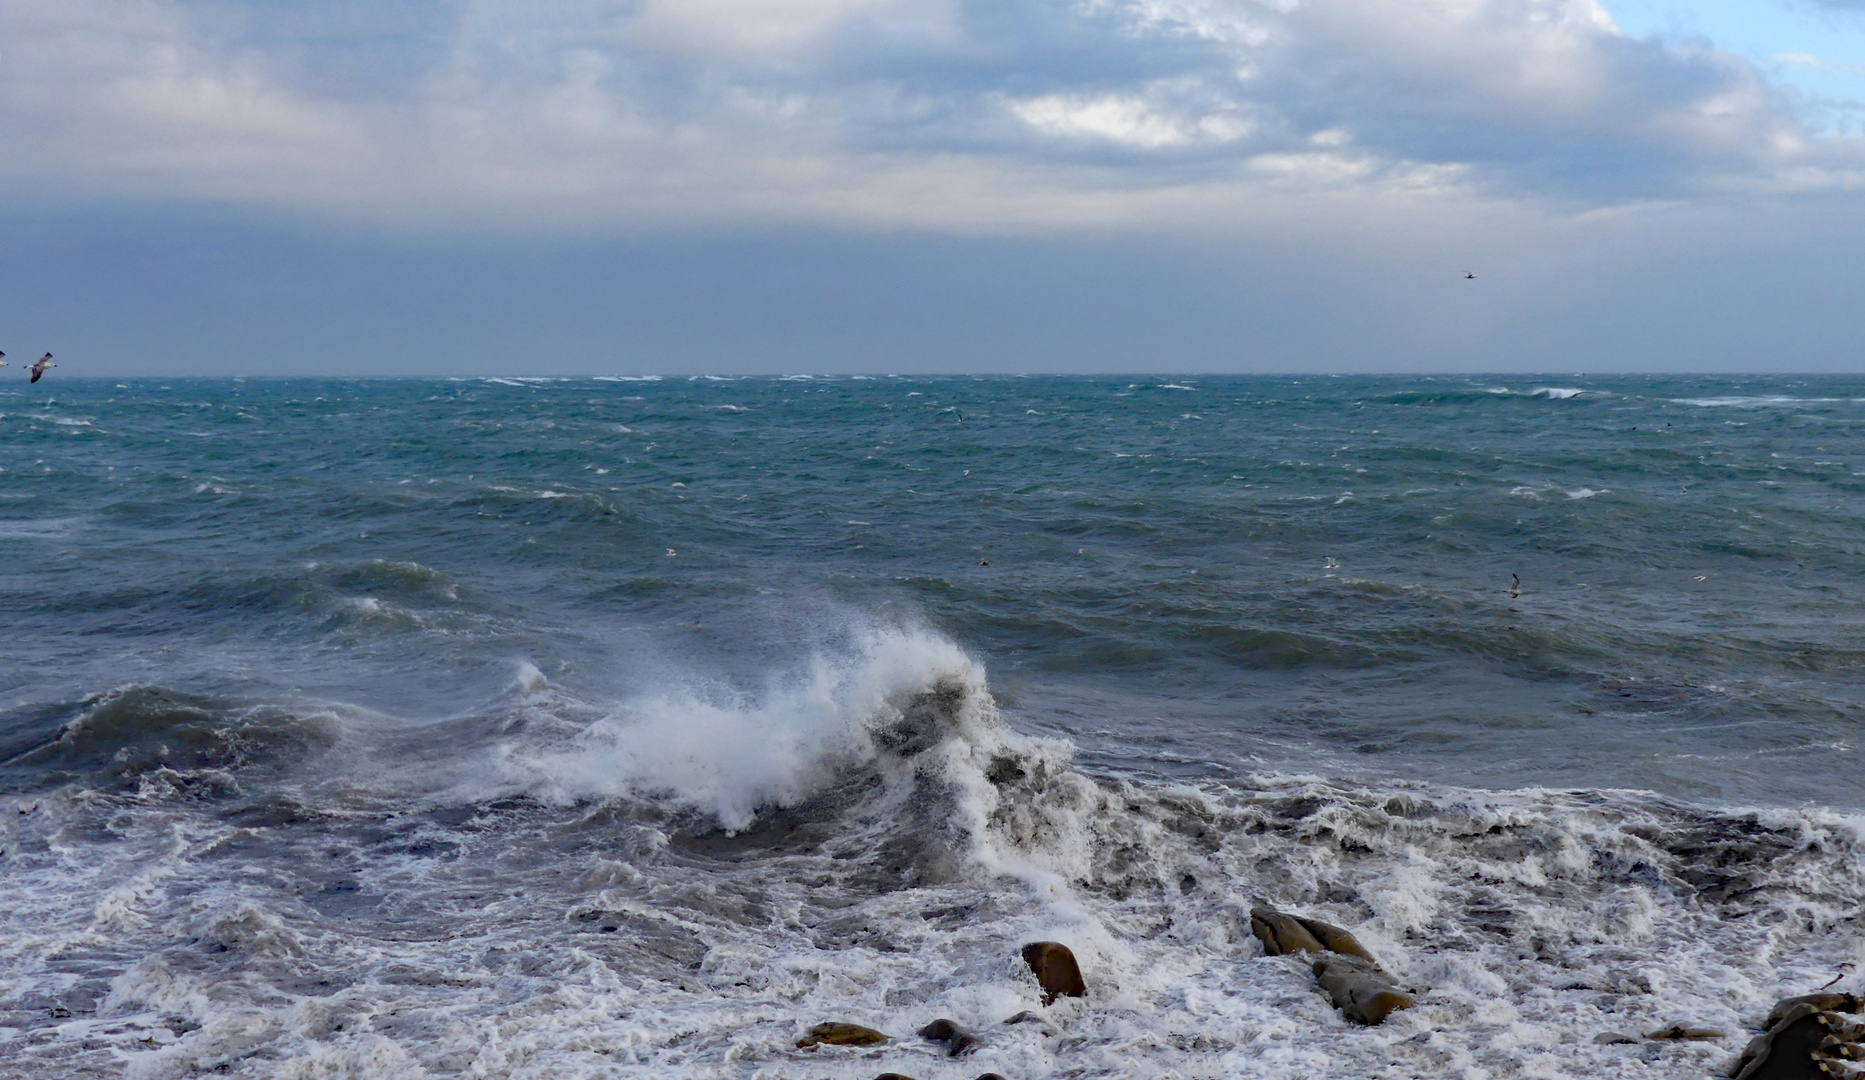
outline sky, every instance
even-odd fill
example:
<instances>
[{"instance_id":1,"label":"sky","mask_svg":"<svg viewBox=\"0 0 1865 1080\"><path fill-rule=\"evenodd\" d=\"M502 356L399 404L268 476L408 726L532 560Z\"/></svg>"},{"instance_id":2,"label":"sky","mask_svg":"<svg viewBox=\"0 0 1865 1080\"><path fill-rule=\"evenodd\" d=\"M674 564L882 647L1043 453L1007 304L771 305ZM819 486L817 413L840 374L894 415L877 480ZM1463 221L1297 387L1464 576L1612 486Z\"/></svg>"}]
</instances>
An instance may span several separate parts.
<instances>
[{"instance_id":1,"label":"sky","mask_svg":"<svg viewBox=\"0 0 1865 1080\"><path fill-rule=\"evenodd\" d=\"M54 351L63 375L1086 372L1858 371L1864 363L1865 0L52 0L0 0L0 346L16 360Z\"/></svg>"}]
</instances>

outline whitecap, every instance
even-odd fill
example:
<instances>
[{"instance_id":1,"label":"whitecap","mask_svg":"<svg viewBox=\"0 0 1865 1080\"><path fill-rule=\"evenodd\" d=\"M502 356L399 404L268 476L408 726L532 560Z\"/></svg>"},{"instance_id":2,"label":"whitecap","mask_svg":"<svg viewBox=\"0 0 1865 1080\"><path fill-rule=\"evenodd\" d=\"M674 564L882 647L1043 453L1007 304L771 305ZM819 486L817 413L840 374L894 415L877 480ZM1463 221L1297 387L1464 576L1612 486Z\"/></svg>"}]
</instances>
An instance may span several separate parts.
<instances>
[{"instance_id":1,"label":"whitecap","mask_svg":"<svg viewBox=\"0 0 1865 1080\"><path fill-rule=\"evenodd\" d=\"M1762 395L1758 396L1729 396L1696 398L1670 399L1673 404L1710 408L1722 407L1738 408L1793 407L1806 404L1823 404L1844 402L1849 399L1827 397L1807 398L1784 395Z\"/></svg>"}]
</instances>

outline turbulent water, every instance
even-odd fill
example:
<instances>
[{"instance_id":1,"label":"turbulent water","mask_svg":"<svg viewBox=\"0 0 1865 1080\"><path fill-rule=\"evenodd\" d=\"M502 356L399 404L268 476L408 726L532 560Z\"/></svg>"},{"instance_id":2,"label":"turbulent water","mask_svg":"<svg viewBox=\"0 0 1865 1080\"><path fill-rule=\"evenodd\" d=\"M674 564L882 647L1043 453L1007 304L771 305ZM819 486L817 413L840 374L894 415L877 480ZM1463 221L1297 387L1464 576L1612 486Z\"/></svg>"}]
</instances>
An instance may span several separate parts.
<instances>
[{"instance_id":1,"label":"turbulent water","mask_svg":"<svg viewBox=\"0 0 1865 1080\"><path fill-rule=\"evenodd\" d=\"M1774 998L1826 985L1865 990L1864 637L1865 381L1767 379L775 379L119 382L64 377L0 392L0 1077L43 1077L921 1077L1703 1077L1727 1062ZM1247 921L1259 901L1350 926L1420 1001L1374 1029L1344 1023L1297 959L1263 956ZM1045 1007L1017 949L1042 938L1076 950L1090 994ZM882 1048L794 1048L811 1024L861 1022L898 1038ZM979 1034L977 1053L950 1061L912 1032L943 1016ZM1676 1022L1726 1031L1703 1042L1595 1042Z\"/></svg>"}]
</instances>

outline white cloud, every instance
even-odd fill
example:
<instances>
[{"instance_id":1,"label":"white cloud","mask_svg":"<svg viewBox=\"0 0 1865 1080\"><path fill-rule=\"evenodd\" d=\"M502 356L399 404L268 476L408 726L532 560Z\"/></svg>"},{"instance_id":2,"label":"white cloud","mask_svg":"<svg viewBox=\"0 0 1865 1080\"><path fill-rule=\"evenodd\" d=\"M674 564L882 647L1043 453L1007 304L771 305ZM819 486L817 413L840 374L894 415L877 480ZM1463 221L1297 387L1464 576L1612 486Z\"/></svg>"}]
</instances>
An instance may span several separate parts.
<instances>
[{"instance_id":1,"label":"white cloud","mask_svg":"<svg viewBox=\"0 0 1865 1080\"><path fill-rule=\"evenodd\" d=\"M1008 103L1013 112L1032 127L1046 134L1067 137L1101 139L1126 146L1144 149L1181 147L1198 143L1231 142L1248 135L1252 125L1238 112L1193 116L1177 116L1159 109L1142 97L1111 95L1092 96L1049 95Z\"/></svg>"},{"instance_id":2,"label":"white cloud","mask_svg":"<svg viewBox=\"0 0 1865 1080\"><path fill-rule=\"evenodd\" d=\"M394 20L360 18L346 0L309 0L299 18L318 33L253 32L262 9L180 0L0 0L0 188L16 198L126 197L230 200L389 223L494 228L653 228L702 222L825 222L862 227L998 230L1252 219L1284 212L1293 192L1361 192L1365 198L1514 198L1594 207L1650 199L1844 185L1858 173L1859 143L1812 133L1752 65L1714 50L1677 51L1624 37L1593 0L1238 0L728 0L405 1ZM393 55L399 77L371 84L343 73Z\"/></svg>"},{"instance_id":3,"label":"white cloud","mask_svg":"<svg viewBox=\"0 0 1865 1080\"><path fill-rule=\"evenodd\" d=\"M625 23L627 39L638 44L704 55L728 55L758 57L780 56L807 49L856 20L883 20L939 27L948 15L941 5L912 4L902 0L642 0Z\"/></svg>"}]
</instances>

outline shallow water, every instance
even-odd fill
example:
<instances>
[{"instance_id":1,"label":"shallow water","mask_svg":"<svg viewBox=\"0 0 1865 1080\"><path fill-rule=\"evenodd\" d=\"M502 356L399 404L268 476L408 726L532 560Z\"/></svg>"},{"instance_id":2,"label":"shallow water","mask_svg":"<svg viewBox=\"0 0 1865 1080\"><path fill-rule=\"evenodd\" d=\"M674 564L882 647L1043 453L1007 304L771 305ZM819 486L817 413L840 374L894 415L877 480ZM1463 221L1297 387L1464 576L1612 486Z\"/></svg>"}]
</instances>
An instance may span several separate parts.
<instances>
[{"instance_id":1,"label":"shallow water","mask_svg":"<svg viewBox=\"0 0 1865 1080\"><path fill-rule=\"evenodd\" d=\"M1865 385L1839 380L1574 378L1554 380L1186 379L47 381L0 395L0 821L0 1075L493 1076L1090 1076L1698 1076L1730 1057L1772 997L1858 977L1861 947L1859 527L1865 507ZM1351 925L1421 1000L1374 1030L1345 1026L1294 961L1261 957L1246 920L1257 899ZM1048 1007L1049 1027L1000 1021L1039 1002L1016 947L1038 936L1068 942L1083 959L1091 996ZM903 1038L878 1052L791 1046L820 1019L861 1021ZM1681 1022L1726 1029L1710 1043L1595 1045L1593 1035ZM976 1056L950 1063L910 1033L947 1015L984 1037Z\"/></svg>"}]
</instances>

